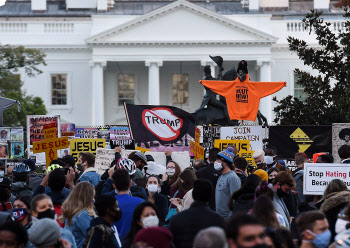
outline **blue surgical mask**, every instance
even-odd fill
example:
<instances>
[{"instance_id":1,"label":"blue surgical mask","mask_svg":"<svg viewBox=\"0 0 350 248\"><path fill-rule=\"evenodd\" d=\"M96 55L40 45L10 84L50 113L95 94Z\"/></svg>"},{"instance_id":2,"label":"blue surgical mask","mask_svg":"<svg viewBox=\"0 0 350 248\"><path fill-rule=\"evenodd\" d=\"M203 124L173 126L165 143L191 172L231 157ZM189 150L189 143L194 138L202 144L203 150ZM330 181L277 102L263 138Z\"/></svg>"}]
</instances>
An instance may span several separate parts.
<instances>
[{"instance_id":1,"label":"blue surgical mask","mask_svg":"<svg viewBox=\"0 0 350 248\"><path fill-rule=\"evenodd\" d=\"M311 242L318 248L327 248L330 242L331 238L331 232L332 231L328 230L319 234L316 234L309 230L307 230L309 233L315 236L315 239Z\"/></svg>"}]
</instances>

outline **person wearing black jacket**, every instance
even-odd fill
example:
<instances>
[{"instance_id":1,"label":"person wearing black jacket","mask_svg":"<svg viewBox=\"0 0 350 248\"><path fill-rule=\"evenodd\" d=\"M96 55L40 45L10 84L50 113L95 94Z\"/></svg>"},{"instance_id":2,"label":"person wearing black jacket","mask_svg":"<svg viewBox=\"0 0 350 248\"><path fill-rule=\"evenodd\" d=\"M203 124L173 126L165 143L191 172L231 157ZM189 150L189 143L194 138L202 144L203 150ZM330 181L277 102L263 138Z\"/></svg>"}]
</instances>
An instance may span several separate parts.
<instances>
[{"instance_id":1,"label":"person wearing black jacket","mask_svg":"<svg viewBox=\"0 0 350 248\"><path fill-rule=\"evenodd\" d=\"M212 182L213 190L209 204L209 206L211 210L215 211L216 206L215 201L215 190L218 179L221 175L222 174L218 171L214 169L214 163L216 160L217 156L220 151L220 149L216 148L212 148L209 152L209 161L211 163L207 166L197 171L196 174L197 178L205 178Z\"/></svg>"},{"instance_id":2,"label":"person wearing black jacket","mask_svg":"<svg viewBox=\"0 0 350 248\"><path fill-rule=\"evenodd\" d=\"M152 175L148 177L147 182L147 187L146 185L148 196L148 200L156 206L159 212L159 216L158 216L161 223L164 223L166 217L168 212L168 201L167 197L159 193L158 193L160 189L160 180L157 176L153 175Z\"/></svg>"},{"instance_id":3,"label":"person wearing black jacket","mask_svg":"<svg viewBox=\"0 0 350 248\"><path fill-rule=\"evenodd\" d=\"M190 208L179 213L173 216L169 224L169 228L172 233L174 237L174 243L175 247L188 248L192 248L194 239L198 232L208 227L215 226L219 227L224 228L225 222L223 218L218 214L210 209L208 206L208 202L210 201L213 188L210 181L206 179L202 178L195 181L192 195L194 200Z\"/></svg>"},{"instance_id":4,"label":"person wearing black jacket","mask_svg":"<svg viewBox=\"0 0 350 248\"><path fill-rule=\"evenodd\" d=\"M122 214L118 207L118 203L115 197L108 195L102 195L96 199L95 204L95 208L97 213L99 217L92 219L87 234L83 247L88 248L93 248L97 247L102 248L108 248L112 247L114 248L118 248L122 247L118 232L113 223L121 218Z\"/></svg>"}]
</instances>

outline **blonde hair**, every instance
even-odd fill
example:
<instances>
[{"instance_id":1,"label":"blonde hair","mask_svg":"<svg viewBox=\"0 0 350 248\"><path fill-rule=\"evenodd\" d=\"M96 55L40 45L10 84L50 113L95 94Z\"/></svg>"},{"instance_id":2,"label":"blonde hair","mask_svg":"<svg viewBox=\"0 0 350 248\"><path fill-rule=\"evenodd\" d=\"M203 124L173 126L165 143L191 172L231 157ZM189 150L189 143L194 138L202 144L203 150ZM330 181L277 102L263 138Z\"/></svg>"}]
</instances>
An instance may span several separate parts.
<instances>
[{"instance_id":1,"label":"blonde hair","mask_svg":"<svg viewBox=\"0 0 350 248\"><path fill-rule=\"evenodd\" d=\"M97 217L93 207L93 200L95 193L94 187L88 182L79 182L73 189L67 198L63 203L62 208L62 213L59 219L62 223L67 219L68 221L68 226L72 226L72 220L75 215L85 210L87 211L90 216Z\"/></svg>"}]
</instances>

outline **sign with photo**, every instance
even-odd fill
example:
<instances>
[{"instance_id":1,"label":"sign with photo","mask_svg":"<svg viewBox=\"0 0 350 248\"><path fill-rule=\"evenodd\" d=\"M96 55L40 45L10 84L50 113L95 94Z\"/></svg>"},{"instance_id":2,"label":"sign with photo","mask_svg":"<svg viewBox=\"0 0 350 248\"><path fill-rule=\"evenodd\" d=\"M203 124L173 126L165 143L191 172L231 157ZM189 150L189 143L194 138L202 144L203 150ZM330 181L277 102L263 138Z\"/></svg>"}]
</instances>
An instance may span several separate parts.
<instances>
[{"instance_id":1,"label":"sign with photo","mask_svg":"<svg viewBox=\"0 0 350 248\"><path fill-rule=\"evenodd\" d=\"M11 128L11 141L24 141L23 136L24 136L23 131L23 127L17 127L15 128Z\"/></svg>"},{"instance_id":2,"label":"sign with photo","mask_svg":"<svg viewBox=\"0 0 350 248\"><path fill-rule=\"evenodd\" d=\"M6 142L0 142L0 158L9 158L9 154L8 143Z\"/></svg>"},{"instance_id":3,"label":"sign with photo","mask_svg":"<svg viewBox=\"0 0 350 248\"><path fill-rule=\"evenodd\" d=\"M14 141L10 142L10 152L11 150L10 157L13 158L23 158L24 156L24 142L18 141Z\"/></svg>"},{"instance_id":4,"label":"sign with photo","mask_svg":"<svg viewBox=\"0 0 350 248\"><path fill-rule=\"evenodd\" d=\"M1 127L0 130L0 141L3 142L8 142L6 141L10 140L10 128L8 127Z\"/></svg>"},{"instance_id":5,"label":"sign with photo","mask_svg":"<svg viewBox=\"0 0 350 248\"><path fill-rule=\"evenodd\" d=\"M332 153L334 160L335 163L339 163L342 161L341 160L338 154L338 149L343 145L350 145L350 123L335 123L333 124L332 125Z\"/></svg>"}]
</instances>

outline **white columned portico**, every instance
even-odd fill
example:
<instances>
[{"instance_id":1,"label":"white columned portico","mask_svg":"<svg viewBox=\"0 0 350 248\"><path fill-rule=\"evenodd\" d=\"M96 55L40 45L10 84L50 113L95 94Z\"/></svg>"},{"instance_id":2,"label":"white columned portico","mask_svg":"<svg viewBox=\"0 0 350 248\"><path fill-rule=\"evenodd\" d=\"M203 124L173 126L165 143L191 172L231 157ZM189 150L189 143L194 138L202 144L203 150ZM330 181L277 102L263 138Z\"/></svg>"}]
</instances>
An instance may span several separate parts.
<instances>
[{"instance_id":1,"label":"white columned portico","mask_svg":"<svg viewBox=\"0 0 350 248\"><path fill-rule=\"evenodd\" d=\"M91 60L90 65L92 69L92 125L96 125L101 126L105 124L104 121L104 83L103 70L107 63L106 61L92 61Z\"/></svg>"},{"instance_id":2,"label":"white columned portico","mask_svg":"<svg viewBox=\"0 0 350 248\"><path fill-rule=\"evenodd\" d=\"M272 95L261 98L259 107L260 111L266 118L269 124L272 122ZM265 61L257 61L257 64L260 68L260 80L258 81L265 82L270 82L271 80L271 62L267 60L263 60Z\"/></svg>"},{"instance_id":3,"label":"white columned portico","mask_svg":"<svg viewBox=\"0 0 350 248\"><path fill-rule=\"evenodd\" d=\"M144 62L146 66L149 67L148 80L148 104L151 105L160 105L160 88L159 71L159 67L163 65L163 61L157 60L148 60Z\"/></svg>"}]
</instances>

